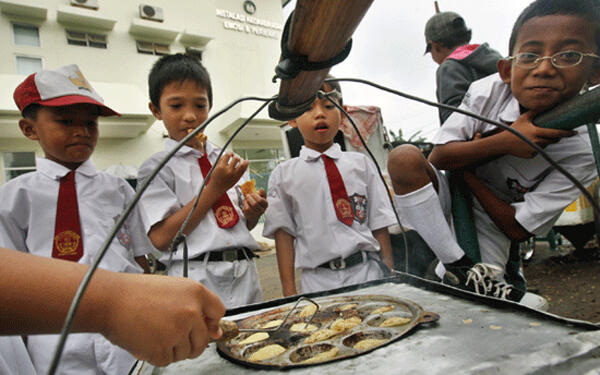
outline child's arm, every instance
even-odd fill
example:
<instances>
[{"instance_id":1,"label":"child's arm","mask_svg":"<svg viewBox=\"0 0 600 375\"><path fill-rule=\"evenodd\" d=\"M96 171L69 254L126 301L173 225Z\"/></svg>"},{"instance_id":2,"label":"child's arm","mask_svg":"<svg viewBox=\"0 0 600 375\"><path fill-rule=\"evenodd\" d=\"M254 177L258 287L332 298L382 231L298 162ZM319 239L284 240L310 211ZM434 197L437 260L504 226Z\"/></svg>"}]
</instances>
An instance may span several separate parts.
<instances>
[{"instance_id":1,"label":"child's arm","mask_svg":"<svg viewBox=\"0 0 600 375\"><path fill-rule=\"evenodd\" d=\"M294 262L295 258L294 249L294 237L282 229L278 229L275 233L276 253L280 277L282 285L283 295L288 296L297 294L295 279L295 273Z\"/></svg>"},{"instance_id":2,"label":"child's arm","mask_svg":"<svg viewBox=\"0 0 600 375\"><path fill-rule=\"evenodd\" d=\"M379 229L372 231L373 235L380 245L381 251L381 259L387 266L391 270L393 270L394 266L393 262L393 258L390 239L389 234L387 227L384 227Z\"/></svg>"},{"instance_id":3,"label":"child's arm","mask_svg":"<svg viewBox=\"0 0 600 375\"><path fill-rule=\"evenodd\" d=\"M190 279L163 276L119 273L97 269L83 297L73 323L73 332L99 332L112 342L130 352L137 358L159 366L164 366L174 361L197 357L206 347L210 337L216 339L222 335L217 322L224 315L225 307L219 299L201 284ZM58 333L62 327L74 294L89 266L78 263L35 256L11 250L0 248L0 263L4 266L0 278L0 301L3 317L0 321L0 335Z\"/></svg>"},{"instance_id":4,"label":"child's arm","mask_svg":"<svg viewBox=\"0 0 600 375\"><path fill-rule=\"evenodd\" d=\"M238 156L232 153L228 152L220 159L202 193L197 206L188 224L184 230L184 234L188 234L193 231L218 199L223 194L237 183L246 170L248 165L248 160L243 160ZM154 246L161 251L167 251L171 242L191 210L193 206L195 199L194 199L168 217L152 226L148 235Z\"/></svg>"},{"instance_id":5,"label":"child's arm","mask_svg":"<svg viewBox=\"0 0 600 375\"><path fill-rule=\"evenodd\" d=\"M247 221L247 226L248 230L252 230L256 225L261 215L267 210L268 204L265 191L262 189L256 193L246 194L242 209Z\"/></svg>"},{"instance_id":6,"label":"child's arm","mask_svg":"<svg viewBox=\"0 0 600 375\"><path fill-rule=\"evenodd\" d=\"M471 168L491 159L504 155L511 155L524 158L533 158L537 152L516 136L507 131L500 131L492 135L465 141L457 141L435 146L429 158L430 162L437 168L443 170L453 170L463 168ZM511 126L537 145L543 148L559 141L564 137L568 137L576 134L576 132L568 130L548 129L535 126L532 121L535 116L534 112L528 111L517 119Z\"/></svg>"},{"instance_id":7,"label":"child's arm","mask_svg":"<svg viewBox=\"0 0 600 375\"><path fill-rule=\"evenodd\" d=\"M470 171L465 171L463 175L464 180L473 194L496 225L507 237L514 241L522 241L530 237L532 234L522 227L520 223L516 220L515 215L516 211L511 205L498 198L490 189Z\"/></svg>"}]
</instances>

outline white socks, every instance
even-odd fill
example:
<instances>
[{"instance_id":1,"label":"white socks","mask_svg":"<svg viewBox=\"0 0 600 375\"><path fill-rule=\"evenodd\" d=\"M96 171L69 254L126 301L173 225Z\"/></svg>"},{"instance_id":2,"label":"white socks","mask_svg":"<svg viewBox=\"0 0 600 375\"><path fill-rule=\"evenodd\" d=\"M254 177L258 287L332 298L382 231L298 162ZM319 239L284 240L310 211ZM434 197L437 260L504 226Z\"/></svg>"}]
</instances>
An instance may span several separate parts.
<instances>
[{"instance_id":1,"label":"white socks","mask_svg":"<svg viewBox=\"0 0 600 375\"><path fill-rule=\"evenodd\" d=\"M433 251L442 263L451 263L459 259L464 255L464 251L460 248L444 215L440 201L432 183L430 183L419 189L404 195L395 195L395 201L398 209L408 225L416 230Z\"/></svg>"}]
</instances>

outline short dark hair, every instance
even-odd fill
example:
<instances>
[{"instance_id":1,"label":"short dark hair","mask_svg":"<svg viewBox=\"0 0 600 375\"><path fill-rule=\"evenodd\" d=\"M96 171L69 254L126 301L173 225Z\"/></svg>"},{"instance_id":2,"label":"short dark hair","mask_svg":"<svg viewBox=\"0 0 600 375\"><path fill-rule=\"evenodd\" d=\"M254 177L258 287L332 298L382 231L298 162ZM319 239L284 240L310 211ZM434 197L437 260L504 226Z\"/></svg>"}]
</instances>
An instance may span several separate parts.
<instances>
[{"instance_id":1,"label":"short dark hair","mask_svg":"<svg viewBox=\"0 0 600 375\"><path fill-rule=\"evenodd\" d=\"M182 83L187 80L191 80L204 87L208 96L209 106L212 106L212 89L210 77L208 71L196 57L186 54L177 53L179 54L167 55L163 56L155 62L150 72L148 79L149 93L151 102L157 107L159 107L160 97L165 86L173 82L177 82Z\"/></svg>"},{"instance_id":2,"label":"short dark hair","mask_svg":"<svg viewBox=\"0 0 600 375\"><path fill-rule=\"evenodd\" d=\"M468 29L462 33L457 33L440 40L436 40L432 41L450 49L467 44L470 42L472 35L472 30Z\"/></svg>"},{"instance_id":3,"label":"short dark hair","mask_svg":"<svg viewBox=\"0 0 600 375\"><path fill-rule=\"evenodd\" d=\"M23 109L22 113L22 117L30 120L34 120L34 122L37 118L38 112L41 107L41 105L37 103L32 103Z\"/></svg>"},{"instance_id":4,"label":"short dark hair","mask_svg":"<svg viewBox=\"0 0 600 375\"><path fill-rule=\"evenodd\" d=\"M536 0L524 9L516 21L513 27L509 42L509 54L513 54L517 38L521 28L526 22L532 18L553 15L572 15L580 17L589 21L595 26L595 37L598 50L600 50L600 4L598 0Z\"/></svg>"},{"instance_id":5,"label":"short dark hair","mask_svg":"<svg viewBox=\"0 0 600 375\"><path fill-rule=\"evenodd\" d=\"M330 82L323 82L322 87L321 85L320 90L327 91L335 90L339 92L340 96L339 97L339 105L343 105L342 91L340 83L337 81L332 81ZM329 74L328 74L325 79L335 79L335 77ZM327 85L332 90L327 90Z\"/></svg>"}]
</instances>

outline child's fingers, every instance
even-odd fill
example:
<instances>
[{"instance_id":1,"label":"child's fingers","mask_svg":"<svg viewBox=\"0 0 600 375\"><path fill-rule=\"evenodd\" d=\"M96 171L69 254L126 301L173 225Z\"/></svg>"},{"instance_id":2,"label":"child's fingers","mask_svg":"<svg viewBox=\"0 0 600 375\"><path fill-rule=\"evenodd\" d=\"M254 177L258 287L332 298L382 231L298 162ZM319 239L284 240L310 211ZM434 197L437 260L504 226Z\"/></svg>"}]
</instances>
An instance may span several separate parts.
<instances>
[{"instance_id":1,"label":"child's fingers","mask_svg":"<svg viewBox=\"0 0 600 375\"><path fill-rule=\"evenodd\" d=\"M192 346L191 337L188 339L189 338L184 338L177 343L173 349L173 361L175 362L183 360L189 358L190 354L192 350Z\"/></svg>"},{"instance_id":2,"label":"child's fingers","mask_svg":"<svg viewBox=\"0 0 600 375\"><path fill-rule=\"evenodd\" d=\"M194 358L200 355L204 351L207 346L209 342L209 331L205 322L204 319L197 319L191 331L189 336L190 346L190 350L186 358Z\"/></svg>"},{"instance_id":3,"label":"child's fingers","mask_svg":"<svg viewBox=\"0 0 600 375\"><path fill-rule=\"evenodd\" d=\"M260 189L258 193L262 198L266 198L267 197L266 193L264 189Z\"/></svg>"}]
</instances>

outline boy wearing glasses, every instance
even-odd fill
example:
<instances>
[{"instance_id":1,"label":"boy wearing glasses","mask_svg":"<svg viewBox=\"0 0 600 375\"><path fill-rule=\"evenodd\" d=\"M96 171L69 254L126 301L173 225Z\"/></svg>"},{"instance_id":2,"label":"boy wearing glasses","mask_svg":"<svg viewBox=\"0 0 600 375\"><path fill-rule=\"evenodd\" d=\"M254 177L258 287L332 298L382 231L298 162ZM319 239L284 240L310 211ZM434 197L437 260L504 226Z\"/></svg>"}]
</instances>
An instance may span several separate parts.
<instances>
[{"instance_id":1,"label":"boy wearing glasses","mask_svg":"<svg viewBox=\"0 0 600 375\"><path fill-rule=\"evenodd\" d=\"M503 281L511 240L521 241L532 235L545 235L561 213L580 193L572 183L525 143L510 132L497 130L495 126L454 112L434 137L435 147L427 162L419 150L408 145L400 146L391 153L388 166L396 195L397 206L405 221L417 230L436 254L441 262L436 271L445 283L478 293L518 302L539 309L547 308L547 302L541 297L515 288ZM576 95L587 85L600 83L600 65L597 54L599 49L600 15L592 0L536 0L525 9L515 23L509 43L511 57L498 61L499 73L473 83L464 98L460 108L510 125L547 152L556 161L586 186L591 184L597 176L586 127L581 127L573 131L540 128L531 123L536 114L548 110ZM447 182L439 170L461 172L473 195L473 211L483 263L473 264L454 239Z\"/></svg>"}]
</instances>

